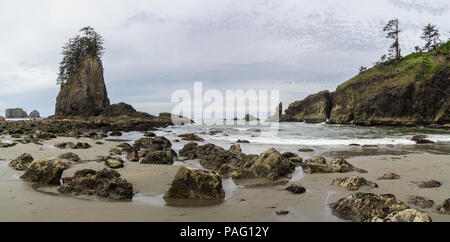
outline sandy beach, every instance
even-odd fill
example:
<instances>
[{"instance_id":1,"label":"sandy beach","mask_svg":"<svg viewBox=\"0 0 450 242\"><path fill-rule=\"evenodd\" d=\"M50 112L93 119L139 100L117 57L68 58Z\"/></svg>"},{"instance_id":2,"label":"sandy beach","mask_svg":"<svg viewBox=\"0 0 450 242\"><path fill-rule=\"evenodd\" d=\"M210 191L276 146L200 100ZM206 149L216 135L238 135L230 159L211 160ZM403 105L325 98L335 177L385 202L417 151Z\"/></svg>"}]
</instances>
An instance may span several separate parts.
<instances>
[{"instance_id":1,"label":"sandy beach","mask_svg":"<svg viewBox=\"0 0 450 242\"><path fill-rule=\"evenodd\" d=\"M46 158L55 157L65 152L71 151L79 155L84 162L73 165L63 173L63 177L72 176L75 171L87 168L98 170L105 168L104 164L94 161L97 157L107 154L109 150L120 143L104 141L102 146L90 139L58 138L49 141L45 141L42 146L31 144L20 144L10 148L0 150L0 221L344 221L332 215L328 204L336 201L340 198L355 193L342 188L330 185L334 178L359 175L378 184L380 188L361 187L358 191L380 194L392 193L401 201L406 202L411 195L422 196L435 202L433 208L423 210L435 221L450 221L450 216L437 213L435 207L447 199L450 193L450 155L420 154L353 157L347 160L356 167L368 170L367 174L352 173L336 174L304 174L300 171L295 174L294 184L303 185L307 190L306 194L296 195L284 190L287 185L248 187L234 183L231 179L224 179L225 201L219 204L208 206L168 206L162 197L169 186L177 170L179 165L198 166L197 161L176 162L175 165L149 165L129 162L125 162L125 168L117 170L123 177L133 184L135 195L131 202L114 202L65 196L36 190L32 185L19 179L22 172L14 170L7 165L11 160L26 152L37 158ZM86 150L59 150L52 145L66 141L87 142L94 147ZM443 185L438 188L421 189L414 183L432 179L440 181ZM376 180L386 172L394 172L402 177L398 180ZM279 209L290 211L288 215L280 216L275 213Z\"/></svg>"}]
</instances>

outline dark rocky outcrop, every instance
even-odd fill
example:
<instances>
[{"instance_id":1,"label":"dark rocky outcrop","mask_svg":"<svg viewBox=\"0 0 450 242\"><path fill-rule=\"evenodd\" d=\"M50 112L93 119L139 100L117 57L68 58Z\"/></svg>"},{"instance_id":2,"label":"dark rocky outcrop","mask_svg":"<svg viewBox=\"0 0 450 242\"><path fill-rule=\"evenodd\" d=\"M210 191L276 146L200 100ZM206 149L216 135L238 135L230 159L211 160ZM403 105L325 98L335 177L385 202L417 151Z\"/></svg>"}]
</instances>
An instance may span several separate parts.
<instances>
[{"instance_id":1,"label":"dark rocky outcrop","mask_svg":"<svg viewBox=\"0 0 450 242\"><path fill-rule=\"evenodd\" d=\"M319 123L326 122L329 116L332 106L331 96L329 91L323 91L316 94L309 96L303 100L295 102L289 105L285 112L281 119L282 122L298 122Z\"/></svg>"},{"instance_id":2,"label":"dark rocky outcrop","mask_svg":"<svg viewBox=\"0 0 450 242\"><path fill-rule=\"evenodd\" d=\"M204 139L195 134L191 133L189 134L184 134L177 136L183 139L181 140L188 141L196 141L203 142L204 140Z\"/></svg>"},{"instance_id":3,"label":"dark rocky outcrop","mask_svg":"<svg viewBox=\"0 0 450 242\"><path fill-rule=\"evenodd\" d=\"M30 112L29 117L30 118L36 119L37 118L41 118L40 113L36 110L32 110L34 111Z\"/></svg>"},{"instance_id":4,"label":"dark rocky outcrop","mask_svg":"<svg viewBox=\"0 0 450 242\"><path fill-rule=\"evenodd\" d=\"M444 126L450 124L450 62L448 57L450 50L450 42L447 42L433 52L415 53L396 61L379 64L368 70L359 74L338 87L335 92L330 93L326 91L312 95L303 100L292 103L282 117L282 121L309 122L323 122L329 119L329 123L340 124L375 125L429 125L435 127Z\"/></svg>"},{"instance_id":5,"label":"dark rocky outcrop","mask_svg":"<svg viewBox=\"0 0 450 242\"><path fill-rule=\"evenodd\" d=\"M306 192L306 189L304 187L293 184L289 186L285 189L285 190L289 191L295 194L302 194Z\"/></svg>"},{"instance_id":6,"label":"dark rocky outcrop","mask_svg":"<svg viewBox=\"0 0 450 242\"><path fill-rule=\"evenodd\" d=\"M426 144L435 143L435 142L428 139L426 135L417 135L415 136L410 140L416 142L416 144Z\"/></svg>"},{"instance_id":7,"label":"dark rocky outcrop","mask_svg":"<svg viewBox=\"0 0 450 242\"><path fill-rule=\"evenodd\" d=\"M76 154L72 152L68 152L63 154L62 154L57 157L60 159L67 160L75 162L79 162L81 160L79 156Z\"/></svg>"},{"instance_id":8,"label":"dark rocky outcrop","mask_svg":"<svg viewBox=\"0 0 450 242\"><path fill-rule=\"evenodd\" d=\"M427 209L433 207L434 203L434 201L432 200L430 200L420 196L410 196L408 200L408 204L418 207L422 209Z\"/></svg>"},{"instance_id":9,"label":"dark rocky outcrop","mask_svg":"<svg viewBox=\"0 0 450 242\"><path fill-rule=\"evenodd\" d=\"M28 168L28 167L34 159L30 154L26 153L23 154L9 163L9 166L17 170L24 170Z\"/></svg>"},{"instance_id":10,"label":"dark rocky outcrop","mask_svg":"<svg viewBox=\"0 0 450 242\"><path fill-rule=\"evenodd\" d=\"M441 186L442 185L441 182L434 180L428 180L430 181L425 181L418 184L419 188L436 188Z\"/></svg>"},{"instance_id":11,"label":"dark rocky outcrop","mask_svg":"<svg viewBox=\"0 0 450 242\"><path fill-rule=\"evenodd\" d=\"M217 173L188 168L182 166L179 169L171 185L164 195L164 200L177 199L204 200L220 200L225 198L225 193L223 189L222 182L222 177Z\"/></svg>"},{"instance_id":12,"label":"dark rocky outcrop","mask_svg":"<svg viewBox=\"0 0 450 242\"><path fill-rule=\"evenodd\" d=\"M132 184L125 179L121 178L119 173L113 170L105 169L97 172L93 170L82 170L75 172L74 176L72 177L63 178L63 184L58 188L58 192L64 194L77 196L82 195L88 195L90 196L95 195L99 197L115 200L130 200L133 196L133 189Z\"/></svg>"},{"instance_id":13,"label":"dark rocky outcrop","mask_svg":"<svg viewBox=\"0 0 450 242\"><path fill-rule=\"evenodd\" d=\"M141 161L141 164L149 164L168 165L172 165L174 162L174 155L176 155L175 151L171 149L166 149L164 150L154 151L147 154L145 156Z\"/></svg>"},{"instance_id":14,"label":"dark rocky outcrop","mask_svg":"<svg viewBox=\"0 0 450 242\"><path fill-rule=\"evenodd\" d=\"M63 172L66 168L66 166L64 162L60 160L56 159L39 159L32 162L28 167L25 172L20 178L26 181L36 182L41 184L58 185L60 184L60 180Z\"/></svg>"},{"instance_id":15,"label":"dark rocky outcrop","mask_svg":"<svg viewBox=\"0 0 450 242\"><path fill-rule=\"evenodd\" d=\"M110 103L108 97L103 75L103 66L100 58L95 56L86 56L74 74L71 75L65 84L62 84L60 92L57 98L55 115L58 116L99 116Z\"/></svg>"},{"instance_id":16,"label":"dark rocky outcrop","mask_svg":"<svg viewBox=\"0 0 450 242\"><path fill-rule=\"evenodd\" d=\"M6 109L5 112L5 117L8 119L27 118L28 116L28 114L21 108L16 108L14 109Z\"/></svg>"}]
</instances>

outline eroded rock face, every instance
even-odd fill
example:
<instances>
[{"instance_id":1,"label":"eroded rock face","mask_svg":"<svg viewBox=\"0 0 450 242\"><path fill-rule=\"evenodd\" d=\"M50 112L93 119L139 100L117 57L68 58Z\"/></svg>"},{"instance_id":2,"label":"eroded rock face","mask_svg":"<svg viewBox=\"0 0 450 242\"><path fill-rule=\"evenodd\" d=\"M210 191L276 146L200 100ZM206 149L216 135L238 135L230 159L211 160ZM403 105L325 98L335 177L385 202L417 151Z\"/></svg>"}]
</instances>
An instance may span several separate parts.
<instances>
[{"instance_id":1,"label":"eroded rock face","mask_svg":"<svg viewBox=\"0 0 450 242\"><path fill-rule=\"evenodd\" d=\"M102 113L105 108L110 105L104 80L102 63L99 57L87 56L83 59L78 71L69 77L68 81L60 87L61 89L57 98L55 114L58 116L97 116Z\"/></svg>"},{"instance_id":2,"label":"eroded rock face","mask_svg":"<svg viewBox=\"0 0 450 242\"><path fill-rule=\"evenodd\" d=\"M174 162L174 153L177 154L171 149L164 149L166 150L154 151L149 153L141 160L141 164L151 164L168 165L172 165Z\"/></svg>"},{"instance_id":3,"label":"eroded rock face","mask_svg":"<svg viewBox=\"0 0 450 242\"><path fill-rule=\"evenodd\" d=\"M355 171L362 173L368 173L365 170L358 168L355 167L349 163L344 159L339 157L332 160L331 164L327 164L325 158L321 157L317 157L317 158L307 160L303 163L301 165L304 170L304 172L309 174L318 173L343 173Z\"/></svg>"},{"instance_id":4,"label":"eroded rock face","mask_svg":"<svg viewBox=\"0 0 450 242\"><path fill-rule=\"evenodd\" d=\"M180 167L171 185L164 195L164 200L175 199L205 200L220 200L225 198L225 193L222 186L222 178L219 174L212 172L203 171L195 169L183 167Z\"/></svg>"},{"instance_id":5,"label":"eroded rock face","mask_svg":"<svg viewBox=\"0 0 450 242\"><path fill-rule=\"evenodd\" d=\"M329 91L323 91L316 94L308 96L308 97L301 101L297 101L289 105L288 109L285 111L285 115L282 115L281 121L286 122L298 122L319 123L326 122L329 117L332 107L331 95Z\"/></svg>"},{"instance_id":6,"label":"eroded rock face","mask_svg":"<svg viewBox=\"0 0 450 242\"><path fill-rule=\"evenodd\" d=\"M16 108L14 109L6 109L5 112L5 117L9 119L27 118L28 116L28 114L21 108Z\"/></svg>"},{"instance_id":7,"label":"eroded rock face","mask_svg":"<svg viewBox=\"0 0 450 242\"><path fill-rule=\"evenodd\" d=\"M330 205L334 215L338 217L346 220L361 221L365 222L370 221L375 218L383 219L390 214L394 212L399 212L405 210L409 208L408 206L402 203L397 201L394 195L392 194L377 195L369 193L358 193L342 198L337 202Z\"/></svg>"},{"instance_id":8,"label":"eroded rock face","mask_svg":"<svg viewBox=\"0 0 450 242\"><path fill-rule=\"evenodd\" d=\"M9 166L17 170L22 170L20 171L27 169L28 167L34 159L33 158L30 154L26 153L23 154L9 163Z\"/></svg>"},{"instance_id":9,"label":"eroded rock face","mask_svg":"<svg viewBox=\"0 0 450 242\"><path fill-rule=\"evenodd\" d=\"M58 185L60 181L62 173L66 167L65 163L58 159L39 159L32 162L28 167L25 172L20 178L27 181L36 182L41 184Z\"/></svg>"},{"instance_id":10,"label":"eroded rock face","mask_svg":"<svg viewBox=\"0 0 450 242\"><path fill-rule=\"evenodd\" d=\"M290 160L284 159L278 151L272 148L267 151L263 153L255 159L251 160L244 164L242 168L236 169L232 172L232 176L234 179L255 178L266 178L270 180L276 180L283 177L287 176L295 170L295 166Z\"/></svg>"},{"instance_id":11,"label":"eroded rock face","mask_svg":"<svg viewBox=\"0 0 450 242\"><path fill-rule=\"evenodd\" d=\"M369 181L364 178L357 176L351 176L353 177L337 178L332 182L332 185L334 185L345 188L348 190L357 190L362 186L369 186L373 188L377 188L378 186L376 183Z\"/></svg>"},{"instance_id":12,"label":"eroded rock face","mask_svg":"<svg viewBox=\"0 0 450 242\"><path fill-rule=\"evenodd\" d=\"M63 178L63 184L58 188L58 192L65 194L77 196L82 194L91 196L94 195L105 198L116 200L128 200L133 198L133 189L132 184L125 179L121 178L119 173L113 170L105 169L97 172L93 170L81 170L76 172L73 177Z\"/></svg>"}]
</instances>

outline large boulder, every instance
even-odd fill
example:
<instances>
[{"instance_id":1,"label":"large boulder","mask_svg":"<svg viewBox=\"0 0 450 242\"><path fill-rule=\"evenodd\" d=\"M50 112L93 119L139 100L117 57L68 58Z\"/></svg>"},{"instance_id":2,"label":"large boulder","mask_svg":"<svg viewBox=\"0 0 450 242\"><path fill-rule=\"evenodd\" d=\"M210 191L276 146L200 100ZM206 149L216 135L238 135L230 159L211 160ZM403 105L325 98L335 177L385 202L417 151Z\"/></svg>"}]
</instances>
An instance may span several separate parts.
<instances>
[{"instance_id":1,"label":"large boulder","mask_svg":"<svg viewBox=\"0 0 450 242\"><path fill-rule=\"evenodd\" d=\"M32 110L34 111L30 112L29 117L30 118L36 119L37 118L41 118L40 113L36 110Z\"/></svg>"},{"instance_id":2,"label":"large boulder","mask_svg":"<svg viewBox=\"0 0 450 242\"><path fill-rule=\"evenodd\" d=\"M146 138L142 138L135 141L134 146L133 144L135 150L145 149L149 151L158 151L162 150L169 149L173 146L172 145L170 141L164 137L160 136L162 137Z\"/></svg>"},{"instance_id":3,"label":"large boulder","mask_svg":"<svg viewBox=\"0 0 450 242\"><path fill-rule=\"evenodd\" d=\"M164 195L164 200L177 199L204 200L217 200L224 199L225 195L222 184L222 178L218 173L204 171L185 167L180 167L171 185Z\"/></svg>"},{"instance_id":4,"label":"large boulder","mask_svg":"<svg viewBox=\"0 0 450 242\"><path fill-rule=\"evenodd\" d=\"M285 111L285 115L282 116L281 121L296 122L321 123L326 121L329 117L332 106L331 96L329 91L323 91L316 94L308 96L308 97L301 101L297 101L289 105L288 109Z\"/></svg>"},{"instance_id":5,"label":"large boulder","mask_svg":"<svg viewBox=\"0 0 450 242\"><path fill-rule=\"evenodd\" d=\"M236 169L232 172L232 176L234 179L255 178L266 178L270 180L276 180L283 177L287 176L295 170L295 166L289 159L284 159L278 151L272 148L263 153L255 159L248 161L240 168Z\"/></svg>"},{"instance_id":6,"label":"large boulder","mask_svg":"<svg viewBox=\"0 0 450 242\"><path fill-rule=\"evenodd\" d=\"M355 167L346 161L345 159L338 157L332 160L331 164L327 164L325 158L321 157L317 157L317 158L305 160L305 162L301 163L302 168L303 168L305 173L311 174L316 173L343 173L355 171L362 173L368 173L365 170L358 168Z\"/></svg>"},{"instance_id":7,"label":"large boulder","mask_svg":"<svg viewBox=\"0 0 450 242\"><path fill-rule=\"evenodd\" d=\"M28 167L34 159L33 158L30 154L26 153L23 154L9 163L9 166L17 170L24 170L28 168Z\"/></svg>"},{"instance_id":8,"label":"large boulder","mask_svg":"<svg viewBox=\"0 0 450 242\"><path fill-rule=\"evenodd\" d=\"M174 153L177 154L171 149L164 149L166 150L162 150L150 152L141 160L141 164L149 164L168 165L172 165L174 162Z\"/></svg>"},{"instance_id":9,"label":"large boulder","mask_svg":"<svg viewBox=\"0 0 450 242\"><path fill-rule=\"evenodd\" d=\"M61 176L66 166L64 162L58 159L39 159L32 162L28 167L25 172L20 178L26 181L36 182L42 184L55 185L59 185L60 183Z\"/></svg>"},{"instance_id":10,"label":"large boulder","mask_svg":"<svg viewBox=\"0 0 450 242\"><path fill-rule=\"evenodd\" d=\"M63 184L58 188L58 192L65 194L77 196L80 195L87 195L91 196L93 195L114 200L130 200L133 196L133 189L132 184L125 179L121 178L119 173L113 170L105 169L97 172L93 170L82 170L75 172L74 176L72 177L63 178Z\"/></svg>"},{"instance_id":11,"label":"large boulder","mask_svg":"<svg viewBox=\"0 0 450 242\"><path fill-rule=\"evenodd\" d=\"M26 118L28 117L28 114L21 108L15 108L13 109L6 109L5 112L5 117L9 119Z\"/></svg>"},{"instance_id":12,"label":"large boulder","mask_svg":"<svg viewBox=\"0 0 450 242\"><path fill-rule=\"evenodd\" d=\"M69 78L66 83L62 84L56 103L56 108L55 112L57 116L96 116L102 113L105 108L110 105L110 101L109 101L103 75L103 68L101 60L99 57L89 55L84 58L75 72Z\"/></svg>"},{"instance_id":13,"label":"large boulder","mask_svg":"<svg viewBox=\"0 0 450 242\"><path fill-rule=\"evenodd\" d=\"M389 194L379 195L368 193L357 193L346 197L342 198L335 203L330 205L334 215L338 217L346 220L361 221L370 221L375 218L383 219L390 214L394 212L399 212L405 210L409 208L408 206L400 202L398 202L393 194Z\"/></svg>"}]
</instances>

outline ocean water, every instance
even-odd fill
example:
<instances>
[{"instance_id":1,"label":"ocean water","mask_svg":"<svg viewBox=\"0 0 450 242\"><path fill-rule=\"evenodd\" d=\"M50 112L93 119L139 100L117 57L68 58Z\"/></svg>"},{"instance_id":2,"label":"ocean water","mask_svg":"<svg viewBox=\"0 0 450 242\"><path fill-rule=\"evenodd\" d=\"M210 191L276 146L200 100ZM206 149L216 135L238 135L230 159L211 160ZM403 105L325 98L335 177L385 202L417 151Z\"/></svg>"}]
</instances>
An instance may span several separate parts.
<instances>
[{"instance_id":1,"label":"ocean water","mask_svg":"<svg viewBox=\"0 0 450 242\"><path fill-rule=\"evenodd\" d=\"M369 127L342 125L295 123L268 123L260 122L228 121L225 125L223 121L205 120L192 125L173 126L154 132L160 136L164 136L172 141L179 138L179 134L194 133L206 140L199 143L212 143L227 149L239 139L249 141L249 144L240 144L245 153L258 154L272 147L282 152L289 151L307 156L326 155L331 156L341 153L342 156L387 154L403 154L412 152L450 154L450 131L437 129L423 128L391 127ZM429 139L437 143L429 145L418 145L410 139L415 135L427 135ZM188 142L182 141L177 143L172 142L176 151L180 149ZM312 149L312 152L302 152L298 149ZM211 131L220 133L212 135Z\"/></svg>"}]
</instances>

